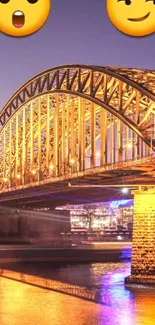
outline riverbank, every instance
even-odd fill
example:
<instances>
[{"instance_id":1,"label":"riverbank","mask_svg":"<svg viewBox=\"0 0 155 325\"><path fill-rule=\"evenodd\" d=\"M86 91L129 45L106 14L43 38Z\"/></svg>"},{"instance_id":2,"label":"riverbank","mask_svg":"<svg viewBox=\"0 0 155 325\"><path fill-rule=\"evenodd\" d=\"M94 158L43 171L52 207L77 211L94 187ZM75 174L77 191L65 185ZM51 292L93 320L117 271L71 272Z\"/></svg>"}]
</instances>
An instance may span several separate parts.
<instances>
[{"instance_id":1,"label":"riverbank","mask_svg":"<svg viewBox=\"0 0 155 325\"><path fill-rule=\"evenodd\" d=\"M131 256L131 243L124 243L115 242L111 243L96 243L77 245L69 247L57 247L53 248L48 245L45 246L40 244L41 245L4 245L0 247L0 263L25 262L71 262L78 262L82 263L89 262L118 262L123 259L130 260Z\"/></svg>"}]
</instances>

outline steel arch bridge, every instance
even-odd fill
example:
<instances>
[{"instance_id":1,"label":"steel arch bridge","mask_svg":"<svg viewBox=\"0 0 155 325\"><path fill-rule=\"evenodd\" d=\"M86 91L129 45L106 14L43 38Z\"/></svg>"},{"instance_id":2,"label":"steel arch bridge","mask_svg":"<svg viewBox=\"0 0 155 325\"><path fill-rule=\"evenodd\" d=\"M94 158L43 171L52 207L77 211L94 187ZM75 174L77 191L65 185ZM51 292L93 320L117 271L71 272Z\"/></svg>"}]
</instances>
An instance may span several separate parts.
<instances>
[{"instance_id":1,"label":"steel arch bridge","mask_svg":"<svg viewBox=\"0 0 155 325\"><path fill-rule=\"evenodd\" d=\"M82 65L67 65L53 68L39 74L24 84L9 100L0 113L0 191L9 190L61 180L102 170L111 169L130 165L146 159L155 149L155 71Z\"/></svg>"}]
</instances>

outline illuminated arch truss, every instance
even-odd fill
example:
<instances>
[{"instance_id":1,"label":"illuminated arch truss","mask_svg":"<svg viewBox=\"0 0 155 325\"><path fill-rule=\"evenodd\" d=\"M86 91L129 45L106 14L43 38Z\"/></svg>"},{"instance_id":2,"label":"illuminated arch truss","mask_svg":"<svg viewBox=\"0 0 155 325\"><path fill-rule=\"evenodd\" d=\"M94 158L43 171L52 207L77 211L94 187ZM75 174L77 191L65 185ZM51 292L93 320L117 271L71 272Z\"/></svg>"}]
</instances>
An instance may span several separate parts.
<instances>
[{"instance_id":1,"label":"illuminated arch truss","mask_svg":"<svg viewBox=\"0 0 155 325\"><path fill-rule=\"evenodd\" d=\"M154 72L130 69L88 66L75 66L71 65L54 68L38 75L21 87L8 102L1 112L0 117L0 174L1 188L16 187L62 176L71 175L71 173L84 171L88 168L103 167L107 165L146 156L153 152L155 147L155 130L154 126L155 118L155 76Z\"/></svg>"}]
</instances>

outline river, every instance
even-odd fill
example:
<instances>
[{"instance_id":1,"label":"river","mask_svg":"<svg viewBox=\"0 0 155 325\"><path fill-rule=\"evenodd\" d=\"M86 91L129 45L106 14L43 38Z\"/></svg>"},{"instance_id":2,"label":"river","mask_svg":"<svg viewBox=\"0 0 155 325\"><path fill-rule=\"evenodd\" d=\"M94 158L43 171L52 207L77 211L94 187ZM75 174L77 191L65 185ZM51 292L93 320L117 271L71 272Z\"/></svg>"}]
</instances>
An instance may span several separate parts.
<instances>
[{"instance_id":1,"label":"river","mask_svg":"<svg viewBox=\"0 0 155 325\"><path fill-rule=\"evenodd\" d=\"M155 288L151 287L137 286L126 288L124 284L124 277L130 274L130 263L103 263L81 264L68 264L36 263L32 264L12 264L8 269L13 270L17 272L40 276L44 279L50 279L57 281L73 288L77 286L85 288L84 290L91 292L96 292L96 300L95 302L58 292L8 279L0 276L0 325L94 325L155 325Z\"/></svg>"}]
</instances>

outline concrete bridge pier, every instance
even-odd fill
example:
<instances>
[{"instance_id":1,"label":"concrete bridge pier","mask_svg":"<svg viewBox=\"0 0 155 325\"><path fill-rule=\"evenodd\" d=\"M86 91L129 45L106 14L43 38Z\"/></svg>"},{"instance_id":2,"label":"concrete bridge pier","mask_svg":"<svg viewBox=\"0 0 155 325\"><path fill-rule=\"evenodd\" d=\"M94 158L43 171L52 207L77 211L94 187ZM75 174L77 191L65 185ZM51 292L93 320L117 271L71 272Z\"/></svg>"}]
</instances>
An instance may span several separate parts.
<instances>
[{"instance_id":1,"label":"concrete bridge pier","mask_svg":"<svg viewBox=\"0 0 155 325\"><path fill-rule=\"evenodd\" d=\"M155 190L149 189L145 191L139 190L133 191L134 197L134 205L133 228L132 253L131 270L131 275L125 279L125 284L155 284Z\"/></svg>"}]
</instances>

